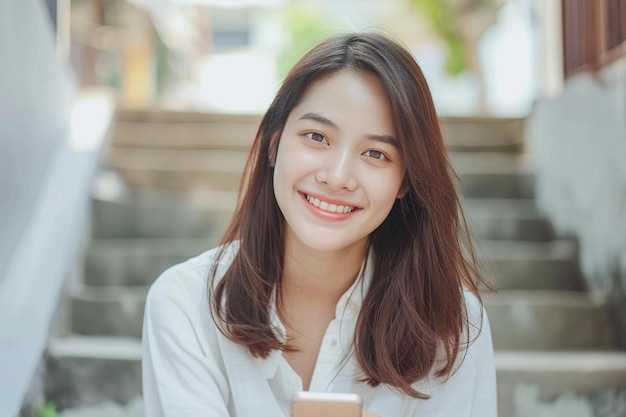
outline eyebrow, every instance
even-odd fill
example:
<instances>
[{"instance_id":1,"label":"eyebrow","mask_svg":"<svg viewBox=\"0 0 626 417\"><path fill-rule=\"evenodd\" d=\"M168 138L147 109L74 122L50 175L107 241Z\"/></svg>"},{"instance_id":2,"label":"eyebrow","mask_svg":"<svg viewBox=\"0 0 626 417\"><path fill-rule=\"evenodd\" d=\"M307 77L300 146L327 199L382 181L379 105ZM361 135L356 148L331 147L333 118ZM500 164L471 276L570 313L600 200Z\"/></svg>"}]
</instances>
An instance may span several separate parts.
<instances>
[{"instance_id":1,"label":"eyebrow","mask_svg":"<svg viewBox=\"0 0 626 417\"><path fill-rule=\"evenodd\" d=\"M334 129L338 130L339 128L337 124L325 117L317 113L309 112L300 117L299 120L311 120ZM392 136L388 135L369 134L365 136L367 140L386 143L395 147L399 147L398 140Z\"/></svg>"},{"instance_id":2,"label":"eyebrow","mask_svg":"<svg viewBox=\"0 0 626 417\"><path fill-rule=\"evenodd\" d=\"M381 135L371 134L366 136L366 140L367 139L371 141L382 142L393 146L397 148L399 148L398 140L395 138L391 136L387 135Z\"/></svg>"},{"instance_id":3,"label":"eyebrow","mask_svg":"<svg viewBox=\"0 0 626 417\"><path fill-rule=\"evenodd\" d=\"M317 113L309 112L300 117L299 120L311 120L332 128L335 129L339 129L339 128L335 123L323 116Z\"/></svg>"}]
</instances>

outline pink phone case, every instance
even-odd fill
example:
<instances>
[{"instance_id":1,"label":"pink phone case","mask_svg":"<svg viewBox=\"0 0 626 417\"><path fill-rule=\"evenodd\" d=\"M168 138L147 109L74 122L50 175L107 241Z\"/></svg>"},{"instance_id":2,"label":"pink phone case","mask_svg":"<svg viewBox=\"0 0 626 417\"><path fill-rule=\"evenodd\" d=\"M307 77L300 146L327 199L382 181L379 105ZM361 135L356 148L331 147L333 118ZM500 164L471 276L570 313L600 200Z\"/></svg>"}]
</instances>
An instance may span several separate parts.
<instances>
[{"instance_id":1,"label":"pink phone case","mask_svg":"<svg viewBox=\"0 0 626 417\"><path fill-rule=\"evenodd\" d=\"M359 395L355 394L333 393L325 393L307 392L304 391L296 393L292 398L291 407L291 417L361 417L362 409L362 401Z\"/></svg>"}]
</instances>

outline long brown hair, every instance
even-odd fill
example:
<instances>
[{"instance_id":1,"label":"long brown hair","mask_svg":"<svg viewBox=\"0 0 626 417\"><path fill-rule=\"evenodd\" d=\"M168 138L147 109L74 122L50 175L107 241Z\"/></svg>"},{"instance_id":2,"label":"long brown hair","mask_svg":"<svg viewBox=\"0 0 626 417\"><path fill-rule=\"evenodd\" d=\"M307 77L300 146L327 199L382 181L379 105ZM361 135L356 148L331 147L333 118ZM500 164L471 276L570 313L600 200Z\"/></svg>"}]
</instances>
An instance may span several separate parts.
<instances>
[{"instance_id":1,"label":"long brown hair","mask_svg":"<svg viewBox=\"0 0 626 417\"><path fill-rule=\"evenodd\" d=\"M289 73L262 120L245 169L239 200L233 219L221 241L222 246L238 240L239 248L230 266L221 278L217 277L217 262L223 257L226 246L222 247L211 273L210 293L213 317L223 333L231 340L246 347L254 357L266 358L273 349L294 350L288 342L279 338L270 318L274 294L278 313L282 318L281 282L284 256L284 219L274 197L272 163L280 136L290 113L314 81L343 69L349 69L375 75L383 83L390 101L405 170L403 185L406 194L396 201L388 217L370 236L370 245L374 254L373 279L362 305L355 332L353 348L366 382L373 386L388 384L415 398L428 398L410 385L435 371L438 377L448 378L454 370L459 356L468 342L469 326L463 293L463 287L479 296L478 284L482 281L454 183L455 175L450 164L432 98L424 76L410 53L396 42L380 33L340 35L322 42L302 58Z\"/></svg>"}]
</instances>

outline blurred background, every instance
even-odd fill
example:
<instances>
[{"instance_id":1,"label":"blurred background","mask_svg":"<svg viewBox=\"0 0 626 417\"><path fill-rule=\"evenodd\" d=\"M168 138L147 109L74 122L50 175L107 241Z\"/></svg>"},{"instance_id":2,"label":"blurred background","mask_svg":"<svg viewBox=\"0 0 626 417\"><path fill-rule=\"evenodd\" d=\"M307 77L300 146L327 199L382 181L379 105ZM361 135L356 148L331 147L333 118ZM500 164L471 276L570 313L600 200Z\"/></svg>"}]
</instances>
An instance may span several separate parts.
<instances>
[{"instance_id":1,"label":"blurred background","mask_svg":"<svg viewBox=\"0 0 626 417\"><path fill-rule=\"evenodd\" d=\"M626 416L626 162L626 0L3 0L0 6L0 416L141 416L140 343L144 298L149 286L164 269L214 246L232 215L242 169L261 117L291 65L314 44L336 32L380 30L400 39L416 57L432 89L474 239L486 271L498 281L499 293L484 297L495 342L500 416Z\"/></svg>"},{"instance_id":2,"label":"blurred background","mask_svg":"<svg viewBox=\"0 0 626 417\"><path fill-rule=\"evenodd\" d=\"M539 77L537 19L531 1L438 2L421 0L363 1L171 1L161 2L148 0L112 1L83 0L71 2L71 59L81 84L105 84L122 91L122 104L134 107L152 106L236 113L260 113L267 107L280 81L295 60L322 38L341 31L379 29L394 34L405 42L421 63L431 85L442 113L458 115L482 112L510 116L527 114L533 100L540 92Z\"/></svg>"}]
</instances>

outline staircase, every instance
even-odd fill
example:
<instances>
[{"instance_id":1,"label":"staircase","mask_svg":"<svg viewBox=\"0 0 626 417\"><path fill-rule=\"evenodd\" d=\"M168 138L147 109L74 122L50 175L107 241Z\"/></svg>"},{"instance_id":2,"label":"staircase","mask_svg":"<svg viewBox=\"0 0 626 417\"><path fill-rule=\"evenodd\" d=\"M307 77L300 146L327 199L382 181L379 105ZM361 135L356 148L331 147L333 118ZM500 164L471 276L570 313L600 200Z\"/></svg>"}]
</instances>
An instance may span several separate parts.
<instances>
[{"instance_id":1,"label":"staircase","mask_svg":"<svg viewBox=\"0 0 626 417\"><path fill-rule=\"evenodd\" d=\"M69 284L59 314L61 327L48 345L47 395L60 409L111 400L124 404L141 395L140 339L144 300L150 284L164 269L214 246L229 220L235 201L239 178L260 119L256 117L146 111L120 113L114 143L100 181L94 185L92 241L86 253L82 277ZM495 344L500 417L543 416L620 416L599 411L622 399L626 405L626 354L615 351L605 300L587 292L577 266L577 248L574 241L559 239L533 206L533 172L522 152L522 120L513 119L444 118L444 129L454 164L460 176L465 208L481 259L498 280L499 293L484 297Z\"/></svg>"}]
</instances>

